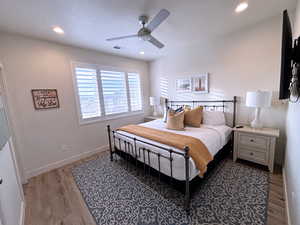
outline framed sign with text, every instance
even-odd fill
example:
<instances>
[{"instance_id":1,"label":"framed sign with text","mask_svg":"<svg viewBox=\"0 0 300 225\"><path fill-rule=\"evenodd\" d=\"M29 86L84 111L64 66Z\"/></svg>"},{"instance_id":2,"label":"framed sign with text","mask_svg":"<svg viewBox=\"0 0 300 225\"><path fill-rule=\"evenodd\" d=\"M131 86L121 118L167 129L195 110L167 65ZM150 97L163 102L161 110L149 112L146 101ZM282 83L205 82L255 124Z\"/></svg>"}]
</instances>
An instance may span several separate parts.
<instances>
[{"instance_id":1,"label":"framed sign with text","mask_svg":"<svg viewBox=\"0 0 300 225\"><path fill-rule=\"evenodd\" d=\"M36 110L47 109L59 108L59 101L57 91L56 89L33 89L31 90L34 106L34 107Z\"/></svg>"}]
</instances>

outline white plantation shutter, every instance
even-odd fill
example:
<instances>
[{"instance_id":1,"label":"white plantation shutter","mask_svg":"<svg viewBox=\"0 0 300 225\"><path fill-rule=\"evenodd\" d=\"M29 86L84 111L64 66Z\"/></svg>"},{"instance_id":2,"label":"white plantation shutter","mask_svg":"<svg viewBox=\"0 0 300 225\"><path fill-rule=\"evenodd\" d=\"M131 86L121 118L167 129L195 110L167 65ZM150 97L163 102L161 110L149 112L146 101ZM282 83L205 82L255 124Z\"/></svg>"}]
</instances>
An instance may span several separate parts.
<instances>
[{"instance_id":1,"label":"white plantation shutter","mask_svg":"<svg viewBox=\"0 0 300 225\"><path fill-rule=\"evenodd\" d=\"M104 70L100 70L102 86L102 91L104 103L105 114L108 115L117 114L121 113L128 112L128 108L127 93L126 86L125 73L123 72L110 71Z\"/></svg>"},{"instance_id":2,"label":"white plantation shutter","mask_svg":"<svg viewBox=\"0 0 300 225\"><path fill-rule=\"evenodd\" d=\"M116 71L108 69L96 65L77 63L79 64L74 64L74 82L76 85L75 89L78 100L78 113L80 110L80 123L88 123L104 119L110 119L125 116L129 116L131 112L142 111L142 97L140 76L138 73L126 72L126 70L120 70Z\"/></svg>"},{"instance_id":3,"label":"white plantation shutter","mask_svg":"<svg viewBox=\"0 0 300 225\"><path fill-rule=\"evenodd\" d=\"M168 82L168 78L164 77L160 77L160 87L161 97L168 98L168 86L169 86Z\"/></svg>"},{"instance_id":4,"label":"white plantation shutter","mask_svg":"<svg viewBox=\"0 0 300 225\"><path fill-rule=\"evenodd\" d=\"M128 82L130 98L131 107L131 111L137 111L142 110L141 92L140 82L140 78L138 73L128 73Z\"/></svg>"},{"instance_id":5,"label":"white plantation shutter","mask_svg":"<svg viewBox=\"0 0 300 225\"><path fill-rule=\"evenodd\" d=\"M82 119L87 119L96 117L100 117L101 115L99 96L99 92L97 78L97 71L94 69L85 68L81 68L77 67L76 69L75 67L76 78L78 93L78 98L79 96L81 115Z\"/></svg>"}]
</instances>

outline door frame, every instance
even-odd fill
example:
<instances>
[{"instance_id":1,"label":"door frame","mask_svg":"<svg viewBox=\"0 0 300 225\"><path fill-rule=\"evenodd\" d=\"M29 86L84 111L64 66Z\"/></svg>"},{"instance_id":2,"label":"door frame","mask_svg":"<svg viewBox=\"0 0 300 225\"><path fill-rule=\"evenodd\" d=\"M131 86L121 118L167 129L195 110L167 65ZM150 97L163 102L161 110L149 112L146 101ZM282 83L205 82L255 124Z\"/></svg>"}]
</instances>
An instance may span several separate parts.
<instances>
[{"instance_id":1,"label":"door frame","mask_svg":"<svg viewBox=\"0 0 300 225\"><path fill-rule=\"evenodd\" d=\"M7 85L5 77L5 72L3 64L2 64L0 60L0 83L2 83L3 93L2 92L3 98L3 102L5 110L8 123L9 131L11 135L8 141L12 157L13 158L14 168L16 172L18 186L19 186L20 195L22 199L23 202L25 202L25 198L23 190L21 175L20 173L24 171L22 167L20 169L19 161L17 157L16 151L15 136L12 125L11 120L10 108L9 106L7 92Z\"/></svg>"}]
</instances>

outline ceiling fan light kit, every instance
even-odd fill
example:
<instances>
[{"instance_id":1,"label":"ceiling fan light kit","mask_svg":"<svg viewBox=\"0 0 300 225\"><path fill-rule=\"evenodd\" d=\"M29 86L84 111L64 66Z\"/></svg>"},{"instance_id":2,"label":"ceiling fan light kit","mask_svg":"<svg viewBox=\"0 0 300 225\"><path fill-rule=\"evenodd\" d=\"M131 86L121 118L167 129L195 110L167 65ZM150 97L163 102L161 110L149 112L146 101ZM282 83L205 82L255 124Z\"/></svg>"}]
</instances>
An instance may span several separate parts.
<instances>
[{"instance_id":1,"label":"ceiling fan light kit","mask_svg":"<svg viewBox=\"0 0 300 225\"><path fill-rule=\"evenodd\" d=\"M107 39L107 41L114 41L123 39L134 38L139 38L144 41L148 41L149 42L158 48L163 48L164 44L151 35L152 32L165 20L166 20L170 13L167 9L162 9L148 24L149 18L147 15L142 15L138 17L139 21L142 26L142 28L134 35L129 35L120 37L112 38Z\"/></svg>"}]
</instances>

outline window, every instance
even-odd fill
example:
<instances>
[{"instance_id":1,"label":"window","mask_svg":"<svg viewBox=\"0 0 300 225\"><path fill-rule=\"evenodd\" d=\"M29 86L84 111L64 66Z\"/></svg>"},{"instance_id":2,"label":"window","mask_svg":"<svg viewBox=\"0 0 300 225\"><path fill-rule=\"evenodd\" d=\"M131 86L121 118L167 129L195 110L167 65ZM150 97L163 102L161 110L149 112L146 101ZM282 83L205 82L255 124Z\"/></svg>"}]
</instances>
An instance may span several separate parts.
<instances>
[{"instance_id":1,"label":"window","mask_svg":"<svg viewBox=\"0 0 300 225\"><path fill-rule=\"evenodd\" d=\"M99 92L97 78L97 71L94 69L83 68L77 67L76 70L76 77L78 92L79 100L80 104L80 108L82 119L87 119L96 117L100 117L101 115L99 96Z\"/></svg>"},{"instance_id":2,"label":"window","mask_svg":"<svg viewBox=\"0 0 300 225\"><path fill-rule=\"evenodd\" d=\"M125 74L124 72L120 72L108 71L101 70L101 74L102 90L104 103L105 113L107 115L128 112L128 108L127 93L126 87Z\"/></svg>"},{"instance_id":3,"label":"window","mask_svg":"<svg viewBox=\"0 0 300 225\"><path fill-rule=\"evenodd\" d=\"M83 123L87 121L92 121L128 115L142 111L142 100L140 79L140 75L137 73L120 70L102 68L101 66L89 65L74 65L75 80L77 91L78 107L80 110L80 121Z\"/></svg>"},{"instance_id":4,"label":"window","mask_svg":"<svg viewBox=\"0 0 300 225\"><path fill-rule=\"evenodd\" d=\"M130 97L131 107L131 111L137 111L142 110L141 94L140 79L139 74L137 73L128 73L128 81Z\"/></svg>"},{"instance_id":5,"label":"window","mask_svg":"<svg viewBox=\"0 0 300 225\"><path fill-rule=\"evenodd\" d=\"M168 98L168 78L164 77L160 77L160 91L161 97Z\"/></svg>"}]
</instances>

